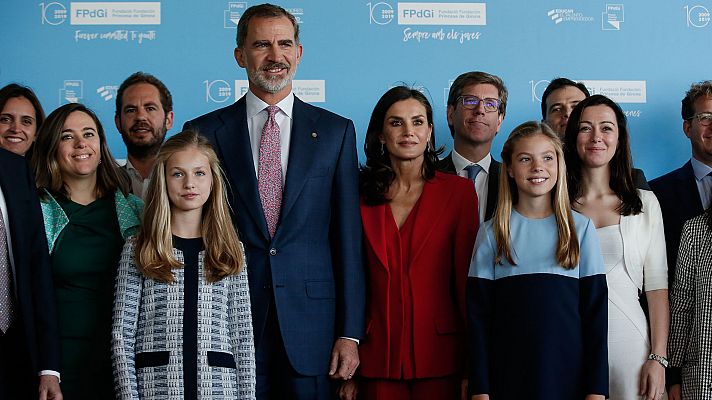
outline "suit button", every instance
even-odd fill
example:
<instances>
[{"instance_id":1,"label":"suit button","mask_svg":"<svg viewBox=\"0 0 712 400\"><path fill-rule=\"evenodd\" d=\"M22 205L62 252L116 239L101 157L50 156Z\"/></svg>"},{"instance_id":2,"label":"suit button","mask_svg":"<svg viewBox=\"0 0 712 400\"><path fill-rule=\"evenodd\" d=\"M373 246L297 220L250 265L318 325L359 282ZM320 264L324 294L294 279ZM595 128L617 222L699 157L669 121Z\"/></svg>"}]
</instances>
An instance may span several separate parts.
<instances>
[{"instance_id":1,"label":"suit button","mask_svg":"<svg viewBox=\"0 0 712 400\"><path fill-rule=\"evenodd\" d=\"M269 251L269 254L273 256L275 256L277 254L277 250L275 248L271 248Z\"/></svg>"}]
</instances>

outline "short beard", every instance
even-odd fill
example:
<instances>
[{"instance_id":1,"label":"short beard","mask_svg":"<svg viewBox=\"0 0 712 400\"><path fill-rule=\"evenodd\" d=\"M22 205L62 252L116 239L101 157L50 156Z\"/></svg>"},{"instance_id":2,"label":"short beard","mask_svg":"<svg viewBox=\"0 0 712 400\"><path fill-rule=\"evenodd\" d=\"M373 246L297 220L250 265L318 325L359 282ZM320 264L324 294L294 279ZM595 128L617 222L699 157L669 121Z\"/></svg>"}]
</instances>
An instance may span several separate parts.
<instances>
[{"instance_id":1,"label":"short beard","mask_svg":"<svg viewBox=\"0 0 712 400\"><path fill-rule=\"evenodd\" d=\"M291 83L294 76L295 70L290 68L286 76L282 79L278 78L270 79L261 74L262 70L248 70L248 74L249 80L255 84L261 89L269 93L275 94L285 89Z\"/></svg>"},{"instance_id":2,"label":"short beard","mask_svg":"<svg viewBox=\"0 0 712 400\"><path fill-rule=\"evenodd\" d=\"M128 134L124 133L123 126L121 134L122 139L127 149L127 153L136 159L141 160L149 159L157 154L163 142L167 132L167 128L164 121L164 125L159 128L158 135L150 143L138 143L132 142Z\"/></svg>"}]
</instances>

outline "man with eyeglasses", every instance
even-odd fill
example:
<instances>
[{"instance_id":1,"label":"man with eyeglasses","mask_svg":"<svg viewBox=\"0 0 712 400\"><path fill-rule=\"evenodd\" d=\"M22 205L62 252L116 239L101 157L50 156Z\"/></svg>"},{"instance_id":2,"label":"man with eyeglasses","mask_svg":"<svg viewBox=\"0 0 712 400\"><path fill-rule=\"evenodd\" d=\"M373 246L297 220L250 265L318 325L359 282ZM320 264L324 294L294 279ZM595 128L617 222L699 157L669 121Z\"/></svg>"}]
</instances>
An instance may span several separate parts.
<instances>
[{"instance_id":1,"label":"man with eyeglasses","mask_svg":"<svg viewBox=\"0 0 712 400\"><path fill-rule=\"evenodd\" d=\"M675 297L674 285L673 285L682 228L687 220L701 214L709 207L712 196L712 149L712 80L692 84L682 101L683 131L691 143L692 155L691 159L681 167L651 181L650 186L660 202L663 219L667 251L669 288L673 288L670 296ZM672 368L667 375L667 385L671 385L670 392L670 399L680 399L680 370Z\"/></svg>"},{"instance_id":2,"label":"man with eyeglasses","mask_svg":"<svg viewBox=\"0 0 712 400\"><path fill-rule=\"evenodd\" d=\"M505 115L508 92L501 78L484 72L476 71L464 73L457 77L450 88L447 104L447 122L454 140L453 152L441 160L441 168L473 180L478 197L480 223L491 218L497 201L498 183L501 164L492 158L490 151L493 139L499 130Z\"/></svg>"}]
</instances>

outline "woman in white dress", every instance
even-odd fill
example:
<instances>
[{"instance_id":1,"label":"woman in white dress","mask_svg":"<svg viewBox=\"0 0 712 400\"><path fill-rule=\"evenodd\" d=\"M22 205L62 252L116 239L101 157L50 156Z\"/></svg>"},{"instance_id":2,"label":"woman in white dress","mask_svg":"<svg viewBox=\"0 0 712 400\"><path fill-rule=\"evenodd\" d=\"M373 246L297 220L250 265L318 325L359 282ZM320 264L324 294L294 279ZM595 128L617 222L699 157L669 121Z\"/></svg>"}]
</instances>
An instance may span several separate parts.
<instances>
[{"instance_id":1,"label":"woman in white dress","mask_svg":"<svg viewBox=\"0 0 712 400\"><path fill-rule=\"evenodd\" d=\"M604 96L594 95L580 102L571 113L565 135L565 156L568 172L569 192L573 208L592 219L597 229L605 262L609 293L609 335L608 339L610 400L659 400L665 394L665 368L667 364L667 343L670 321L667 282L667 268L662 217L658 201L651 191L635 189L632 171L632 163L625 115L616 103ZM647 319L638 297L645 292L650 314Z\"/></svg>"}]
</instances>

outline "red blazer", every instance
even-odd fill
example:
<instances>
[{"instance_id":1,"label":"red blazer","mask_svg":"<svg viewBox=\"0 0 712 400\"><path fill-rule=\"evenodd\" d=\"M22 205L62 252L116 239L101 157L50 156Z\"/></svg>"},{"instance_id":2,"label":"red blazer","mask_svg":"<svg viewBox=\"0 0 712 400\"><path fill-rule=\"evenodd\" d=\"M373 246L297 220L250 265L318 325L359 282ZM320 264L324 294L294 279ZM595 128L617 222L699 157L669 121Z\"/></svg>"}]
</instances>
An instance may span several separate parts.
<instances>
[{"instance_id":1,"label":"red blazer","mask_svg":"<svg viewBox=\"0 0 712 400\"><path fill-rule=\"evenodd\" d=\"M437 173L433 179L425 183L420 200L418 219L414 222L409 281L412 289L413 305L413 339L416 378L437 377L464 371L465 337L465 287L478 227L478 204L473 182L451 174ZM389 365L389 338L390 326L387 291L390 275L386 251L385 226L387 205L368 206L361 202L361 213L364 231L365 258L368 282L365 337L359 347L361 376L373 378L400 378L398 367Z\"/></svg>"}]
</instances>

